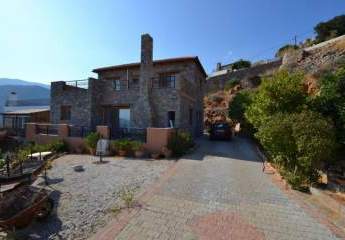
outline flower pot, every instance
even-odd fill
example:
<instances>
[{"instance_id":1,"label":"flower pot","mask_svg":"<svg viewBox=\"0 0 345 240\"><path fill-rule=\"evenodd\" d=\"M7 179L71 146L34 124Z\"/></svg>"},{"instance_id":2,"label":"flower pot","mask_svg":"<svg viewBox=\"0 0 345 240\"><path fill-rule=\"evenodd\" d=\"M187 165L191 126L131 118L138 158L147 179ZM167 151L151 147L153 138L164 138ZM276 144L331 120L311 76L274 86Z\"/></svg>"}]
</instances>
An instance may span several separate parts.
<instances>
[{"instance_id":1,"label":"flower pot","mask_svg":"<svg viewBox=\"0 0 345 240\"><path fill-rule=\"evenodd\" d=\"M134 151L134 154L136 158L143 158L145 154L145 152L141 150L138 150Z\"/></svg>"},{"instance_id":2,"label":"flower pot","mask_svg":"<svg viewBox=\"0 0 345 240\"><path fill-rule=\"evenodd\" d=\"M163 152L161 153L165 156L164 157L168 158L172 157L172 150L168 149L167 147L163 147L161 152Z\"/></svg>"},{"instance_id":3,"label":"flower pot","mask_svg":"<svg viewBox=\"0 0 345 240\"><path fill-rule=\"evenodd\" d=\"M126 156L127 152L124 150L118 150L118 155L123 157Z\"/></svg>"},{"instance_id":4,"label":"flower pot","mask_svg":"<svg viewBox=\"0 0 345 240\"><path fill-rule=\"evenodd\" d=\"M151 157L154 159L160 159L161 155L160 153L151 153Z\"/></svg>"}]
</instances>

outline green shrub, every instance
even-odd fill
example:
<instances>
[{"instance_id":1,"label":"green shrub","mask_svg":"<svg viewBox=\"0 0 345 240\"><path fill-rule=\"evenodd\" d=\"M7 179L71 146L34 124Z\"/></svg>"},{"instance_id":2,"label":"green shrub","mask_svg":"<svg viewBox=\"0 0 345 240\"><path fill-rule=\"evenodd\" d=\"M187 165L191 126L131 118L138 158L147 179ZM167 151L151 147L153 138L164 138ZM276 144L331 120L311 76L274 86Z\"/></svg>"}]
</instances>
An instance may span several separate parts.
<instances>
[{"instance_id":1,"label":"green shrub","mask_svg":"<svg viewBox=\"0 0 345 240\"><path fill-rule=\"evenodd\" d=\"M50 144L49 145L50 150L54 152L59 153L67 152L68 150L68 145L66 144L67 143L61 140L57 140L59 141L56 141Z\"/></svg>"},{"instance_id":2,"label":"green shrub","mask_svg":"<svg viewBox=\"0 0 345 240\"><path fill-rule=\"evenodd\" d=\"M254 95L253 93L252 102L245 112L246 119L257 129L271 118L271 116L279 112L286 113L291 113L300 111L306 103L307 94L304 90L303 81L304 75L300 73L289 73L286 71L281 71L268 78L264 78L262 83Z\"/></svg>"},{"instance_id":3,"label":"green shrub","mask_svg":"<svg viewBox=\"0 0 345 240\"><path fill-rule=\"evenodd\" d=\"M90 132L90 134L86 136L85 141L86 144L90 149L95 150L97 147L97 143L100 138L100 137L99 133L92 132L91 134Z\"/></svg>"},{"instance_id":4,"label":"green shrub","mask_svg":"<svg viewBox=\"0 0 345 240\"><path fill-rule=\"evenodd\" d=\"M143 149L143 143L139 141L132 141L131 144L131 149L134 151L138 151Z\"/></svg>"},{"instance_id":5,"label":"green shrub","mask_svg":"<svg viewBox=\"0 0 345 240\"><path fill-rule=\"evenodd\" d=\"M318 42L322 42L336 37L345 34L345 15L339 15L330 20L326 22L322 22L318 24L314 27L314 29L317 35L316 36L316 41Z\"/></svg>"},{"instance_id":6,"label":"green shrub","mask_svg":"<svg viewBox=\"0 0 345 240\"><path fill-rule=\"evenodd\" d=\"M118 140L112 141L111 146L112 144L112 149L114 149L116 151L122 151L131 152L132 150L132 146L133 142L127 139L120 139Z\"/></svg>"},{"instance_id":7,"label":"green shrub","mask_svg":"<svg viewBox=\"0 0 345 240\"><path fill-rule=\"evenodd\" d=\"M1 150L0 148L0 169L2 169L5 165L5 160Z\"/></svg>"},{"instance_id":8,"label":"green shrub","mask_svg":"<svg viewBox=\"0 0 345 240\"><path fill-rule=\"evenodd\" d=\"M4 159L0 159L0 169L2 169L5 165L5 160Z\"/></svg>"},{"instance_id":9,"label":"green shrub","mask_svg":"<svg viewBox=\"0 0 345 240\"><path fill-rule=\"evenodd\" d=\"M278 57L283 58L286 53L295 51L299 49L299 46L295 45L288 44L282 47L276 52L275 57Z\"/></svg>"},{"instance_id":10,"label":"green shrub","mask_svg":"<svg viewBox=\"0 0 345 240\"><path fill-rule=\"evenodd\" d=\"M172 152L175 157L179 157L187 153L190 148L194 146L193 138L192 138L191 134L187 132L177 131L169 140L167 148L172 151Z\"/></svg>"},{"instance_id":11,"label":"green shrub","mask_svg":"<svg viewBox=\"0 0 345 240\"><path fill-rule=\"evenodd\" d=\"M244 69L242 68L247 68L251 67L251 62L247 60L245 60L241 59L231 64L232 65L232 69L235 70Z\"/></svg>"},{"instance_id":12,"label":"green shrub","mask_svg":"<svg viewBox=\"0 0 345 240\"><path fill-rule=\"evenodd\" d=\"M284 168L294 182L300 181L304 184L308 184L317 181L318 177L317 170L321 162L327 163L331 161L337 146L334 128L332 122L322 116L318 113L308 110L304 110L300 113L279 113L275 115L269 120L265 124L261 125L258 131L255 135L275 162Z\"/></svg>"},{"instance_id":13,"label":"green shrub","mask_svg":"<svg viewBox=\"0 0 345 240\"><path fill-rule=\"evenodd\" d=\"M309 104L312 109L319 112L325 116L330 117L333 121L335 125L336 129L338 142L345 144L345 66L341 67L334 73L330 72L325 74L321 77L319 82L320 90L318 94L310 99Z\"/></svg>"},{"instance_id":14,"label":"green shrub","mask_svg":"<svg viewBox=\"0 0 345 240\"><path fill-rule=\"evenodd\" d=\"M241 124L241 129L248 133L252 133L253 132L252 128L253 128L251 124L247 121L244 115L247 108L252 102L252 95L253 95L252 91L248 90L243 90L239 92L238 92L232 101L230 102L229 107L229 118L235 122Z\"/></svg>"}]
</instances>

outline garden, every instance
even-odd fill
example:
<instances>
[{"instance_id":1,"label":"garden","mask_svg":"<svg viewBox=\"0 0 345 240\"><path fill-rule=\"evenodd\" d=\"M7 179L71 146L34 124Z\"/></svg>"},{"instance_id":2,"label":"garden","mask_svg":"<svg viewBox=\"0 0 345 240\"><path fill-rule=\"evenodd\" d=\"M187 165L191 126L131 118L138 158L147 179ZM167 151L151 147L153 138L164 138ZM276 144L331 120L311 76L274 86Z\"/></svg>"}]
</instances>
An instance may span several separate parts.
<instances>
[{"instance_id":1,"label":"garden","mask_svg":"<svg viewBox=\"0 0 345 240\"><path fill-rule=\"evenodd\" d=\"M188 152L194 145L193 139L190 133L183 131L176 131L170 138L167 146L163 146L159 151L150 152L145 149L145 143L135 140L128 139L126 138L115 140L110 141L109 148L107 149L108 155L113 156L144 158L162 159L163 158L176 158L180 157ZM90 154L96 155L97 144L101 137L98 133L93 132L88 135L85 139L85 143Z\"/></svg>"}]
</instances>

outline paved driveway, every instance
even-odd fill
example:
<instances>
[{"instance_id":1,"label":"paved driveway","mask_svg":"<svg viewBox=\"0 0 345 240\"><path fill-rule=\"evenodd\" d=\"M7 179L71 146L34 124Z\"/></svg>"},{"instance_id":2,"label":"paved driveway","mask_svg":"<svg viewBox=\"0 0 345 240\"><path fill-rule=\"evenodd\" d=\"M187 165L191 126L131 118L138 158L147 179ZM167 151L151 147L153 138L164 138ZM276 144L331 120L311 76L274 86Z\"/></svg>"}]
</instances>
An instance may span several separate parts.
<instances>
[{"instance_id":1,"label":"paved driveway","mask_svg":"<svg viewBox=\"0 0 345 240\"><path fill-rule=\"evenodd\" d=\"M322 240L331 239L337 239L326 227L310 216L293 200L292 200L273 183L269 175L262 173L262 165L253 146L248 140L241 138L236 138L231 142L211 142L205 139L199 141L200 146L196 152L186 157L178 162L175 169L146 201L141 209L134 214L119 230L117 236L111 238L122 239L210 239L214 240L221 239L270 239L274 240L281 239L318 239Z\"/></svg>"}]
</instances>

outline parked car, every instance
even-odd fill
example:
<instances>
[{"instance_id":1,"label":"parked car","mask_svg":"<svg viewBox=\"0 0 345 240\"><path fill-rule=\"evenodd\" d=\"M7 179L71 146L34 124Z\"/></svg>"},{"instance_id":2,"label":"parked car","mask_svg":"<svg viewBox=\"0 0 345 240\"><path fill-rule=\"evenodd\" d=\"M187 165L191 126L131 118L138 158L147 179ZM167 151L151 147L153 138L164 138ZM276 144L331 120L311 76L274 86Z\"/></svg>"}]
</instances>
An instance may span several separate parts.
<instances>
[{"instance_id":1,"label":"parked car","mask_svg":"<svg viewBox=\"0 0 345 240\"><path fill-rule=\"evenodd\" d=\"M231 126L227 123L219 123L211 125L209 133L209 139L212 140L231 140L232 136L232 131Z\"/></svg>"}]
</instances>

